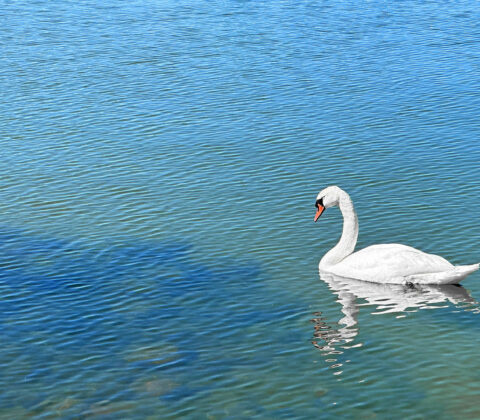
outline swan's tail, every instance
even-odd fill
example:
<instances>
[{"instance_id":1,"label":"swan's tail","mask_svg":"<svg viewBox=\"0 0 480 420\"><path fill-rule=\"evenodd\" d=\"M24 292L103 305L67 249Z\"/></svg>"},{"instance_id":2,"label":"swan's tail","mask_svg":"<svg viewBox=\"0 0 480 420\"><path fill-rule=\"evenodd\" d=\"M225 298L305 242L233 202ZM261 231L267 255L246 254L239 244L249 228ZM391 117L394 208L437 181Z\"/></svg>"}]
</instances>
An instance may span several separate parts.
<instances>
[{"instance_id":1,"label":"swan's tail","mask_svg":"<svg viewBox=\"0 0 480 420\"><path fill-rule=\"evenodd\" d=\"M478 263L476 264L461 266L456 266L453 268L455 269L450 272L444 273L448 275L449 279L453 281L449 284L458 283L470 274L479 269L480 264Z\"/></svg>"},{"instance_id":2,"label":"swan's tail","mask_svg":"<svg viewBox=\"0 0 480 420\"><path fill-rule=\"evenodd\" d=\"M458 271L459 273L463 273L464 276L466 276L479 269L480 265L478 262L477 264L475 264L464 266L455 266L455 271Z\"/></svg>"},{"instance_id":3,"label":"swan's tail","mask_svg":"<svg viewBox=\"0 0 480 420\"><path fill-rule=\"evenodd\" d=\"M466 277L473 272L479 269L480 264L475 264L463 266L454 266L453 269L447 271L432 273L427 273L416 275L408 276L405 280L409 282L421 284L435 284L439 285L444 284L457 284Z\"/></svg>"}]
</instances>

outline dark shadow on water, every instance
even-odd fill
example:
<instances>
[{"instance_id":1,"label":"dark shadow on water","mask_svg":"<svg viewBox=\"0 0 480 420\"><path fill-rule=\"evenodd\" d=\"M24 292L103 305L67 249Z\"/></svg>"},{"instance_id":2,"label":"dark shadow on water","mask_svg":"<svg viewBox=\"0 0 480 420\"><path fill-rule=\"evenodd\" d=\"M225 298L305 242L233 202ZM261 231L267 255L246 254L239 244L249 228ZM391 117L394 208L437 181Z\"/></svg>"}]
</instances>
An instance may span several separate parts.
<instances>
[{"instance_id":1,"label":"dark shadow on water","mask_svg":"<svg viewBox=\"0 0 480 420\"><path fill-rule=\"evenodd\" d=\"M123 389L122 398L134 400L152 395L174 406L222 385L232 370L243 366L254 367L271 360L271 351L266 345L263 351L264 334L256 333L246 340L245 331L265 328L302 311L301 307L292 305L286 295L276 295L264 288L261 267L254 261L223 260L206 263L194 260L191 245L178 241L159 243L136 242L110 243L90 248L88 243L72 242L37 236L1 226L0 233L0 363L2 369L0 388L9 390L8 396L0 400L0 408L16 404L35 414L40 401L58 393L58 399L75 398L75 406L61 413L66 416L90 412L95 404L107 400L115 403L115 387ZM247 353L254 346L259 346L259 351Z\"/></svg>"}]
</instances>

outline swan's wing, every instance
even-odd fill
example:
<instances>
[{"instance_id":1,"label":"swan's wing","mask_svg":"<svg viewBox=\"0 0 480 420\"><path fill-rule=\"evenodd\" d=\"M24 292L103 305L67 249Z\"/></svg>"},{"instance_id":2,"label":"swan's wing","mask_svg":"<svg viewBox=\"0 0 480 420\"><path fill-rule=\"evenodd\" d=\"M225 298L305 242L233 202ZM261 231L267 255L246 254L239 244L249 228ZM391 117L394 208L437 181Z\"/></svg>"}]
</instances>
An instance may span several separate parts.
<instances>
[{"instance_id":1,"label":"swan's wing","mask_svg":"<svg viewBox=\"0 0 480 420\"><path fill-rule=\"evenodd\" d=\"M363 249L350 255L335 266L335 274L369 281L387 283L401 283L405 281L409 281L408 277L438 273L449 272L455 269L453 265L443 258L439 256L425 253L414 248L408 246L397 244L384 244L380 245L374 245Z\"/></svg>"}]
</instances>

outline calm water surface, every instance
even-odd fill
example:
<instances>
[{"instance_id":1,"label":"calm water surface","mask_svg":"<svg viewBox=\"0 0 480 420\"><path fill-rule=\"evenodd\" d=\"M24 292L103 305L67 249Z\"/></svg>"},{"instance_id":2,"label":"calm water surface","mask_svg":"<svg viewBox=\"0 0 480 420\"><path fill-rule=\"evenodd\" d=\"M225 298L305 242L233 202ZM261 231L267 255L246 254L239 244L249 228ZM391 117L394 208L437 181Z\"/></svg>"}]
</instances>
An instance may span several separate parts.
<instances>
[{"instance_id":1,"label":"calm water surface","mask_svg":"<svg viewBox=\"0 0 480 420\"><path fill-rule=\"evenodd\" d=\"M305 418L478 419L480 415L480 312L480 274L466 278L463 288L410 288L347 284L341 279L318 277L317 261L336 242L341 230L341 214L333 209L314 225L314 201L318 190L335 183L351 193L360 217L359 247L382 242L399 242L437 253L460 265L480 261L479 239L480 153L480 11L474 2L232 1L57 1L3 2L0 30L0 174L0 419L88 418L296 419Z\"/></svg>"}]
</instances>

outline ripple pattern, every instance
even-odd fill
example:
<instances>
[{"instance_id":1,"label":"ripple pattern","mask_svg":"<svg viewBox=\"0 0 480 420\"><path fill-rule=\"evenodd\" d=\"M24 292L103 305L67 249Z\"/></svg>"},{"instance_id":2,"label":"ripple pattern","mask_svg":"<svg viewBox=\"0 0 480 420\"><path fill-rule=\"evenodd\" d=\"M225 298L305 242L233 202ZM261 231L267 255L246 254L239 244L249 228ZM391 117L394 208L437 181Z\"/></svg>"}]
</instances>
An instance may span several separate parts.
<instances>
[{"instance_id":1,"label":"ripple pattern","mask_svg":"<svg viewBox=\"0 0 480 420\"><path fill-rule=\"evenodd\" d=\"M317 277L317 261L335 242L342 226L338 213L328 211L319 225L313 225L313 202L318 190L335 183L351 194L360 218L359 247L382 242L399 242L438 254L459 265L478 262L480 150L478 50L480 12L469 2L337 2L189 1L69 2L5 2L0 30L0 147L0 215L0 418L207 418L214 419L373 418L479 418L478 406L478 274L471 275L460 290L377 290L329 283Z\"/></svg>"}]
</instances>

